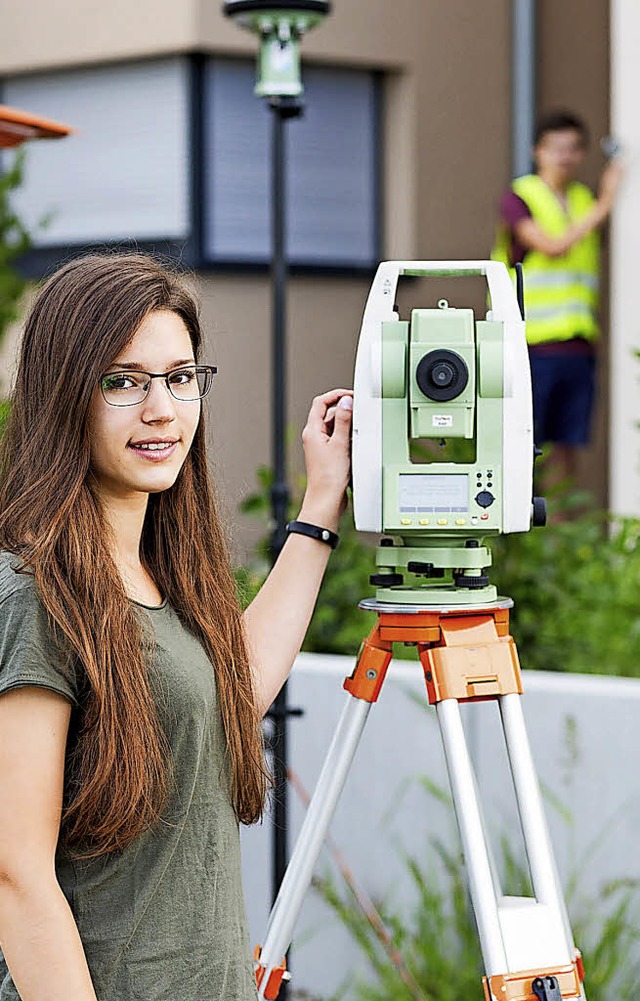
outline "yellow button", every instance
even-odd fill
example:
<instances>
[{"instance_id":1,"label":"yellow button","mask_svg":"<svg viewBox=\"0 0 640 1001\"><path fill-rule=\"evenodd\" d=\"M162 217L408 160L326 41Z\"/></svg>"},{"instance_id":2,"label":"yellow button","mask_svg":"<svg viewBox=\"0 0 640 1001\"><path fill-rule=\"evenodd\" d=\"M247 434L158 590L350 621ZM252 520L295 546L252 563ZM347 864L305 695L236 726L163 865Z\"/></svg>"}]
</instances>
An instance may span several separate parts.
<instances>
[{"instance_id":1,"label":"yellow button","mask_svg":"<svg viewBox=\"0 0 640 1001\"><path fill-rule=\"evenodd\" d=\"M401 524L404 525L411 525L411 519L401 519Z\"/></svg>"},{"instance_id":2,"label":"yellow button","mask_svg":"<svg viewBox=\"0 0 640 1001\"><path fill-rule=\"evenodd\" d=\"M448 519L446 519L440 518L442 519L438 519L437 524L440 525L447 525L448 523Z\"/></svg>"},{"instance_id":3,"label":"yellow button","mask_svg":"<svg viewBox=\"0 0 640 1001\"><path fill-rule=\"evenodd\" d=\"M464 519L456 519L455 525L462 526L466 524L466 520Z\"/></svg>"},{"instance_id":4,"label":"yellow button","mask_svg":"<svg viewBox=\"0 0 640 1001\"><path fill-rule=\"evenodd\" d=\"M425 526L430 524L430 520L428 519L420 519L419 522L419 524Z\"/></svg>"}]
</instances>

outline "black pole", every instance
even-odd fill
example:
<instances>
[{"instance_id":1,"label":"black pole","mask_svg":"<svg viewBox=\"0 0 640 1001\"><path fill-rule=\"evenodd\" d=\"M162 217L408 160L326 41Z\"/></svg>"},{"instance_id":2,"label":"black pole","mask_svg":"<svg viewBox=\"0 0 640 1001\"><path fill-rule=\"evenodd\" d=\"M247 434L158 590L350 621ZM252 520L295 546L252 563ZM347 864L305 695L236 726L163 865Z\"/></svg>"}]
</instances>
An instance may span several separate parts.
<instances>
[{"instance_id":1,"label":"black pole","mask_svg":"<svg viewBox=\"0 0 640 1001\"><path fill-rule=\"evenodd\" d=\"M284 543L289 494L286 478L285 434L286 430L286 294L287 269L285 239L286 216L285 209L286 170L284 144L284 131L285 123L280 99L273 99L271 103L272 115L272 361L273 408L272 447L274 475L271 493L273 528L271 547L271 559L274 564ZM285 682L273 705L273 729L274 815L272 888L274 901L285 871L288 857L287 818L287 687Z\"/></svg>"},{"instance_id":2,"label":"black pole","mask_svg":"<svg viewBox=\"0 0 640 1001\"><path fill-rule=\"evenodd\" d=\"M272 566L277 559L285 540L289 500L286 463L286 295L287 273L286 232L286 176L285 121L302 113L300 102L288 98L276 97L269 101L272 114L271 206L272 242L272 406L273 410L272 429L273 481L271 492L272 522L273 526L270 551ZM287 745L288 716L301 714L299 710L292 710L288 704L286 682L276 697L269 714L272 723L271 744L274 786L272 881L272 899L274 903L286 869L288 860ZM284 981L279 994L279 1001L287 1001L288 985Z\"/></svg>"},{"instance_id":3,"label":"black pole","mask_svg":"<svg viewBox=\"0 0 640 1001\"><path fill-rule=\"evenodd\" d=\"M282 99L274 98L270 103L272 114L272 161L271 165L272 209L272 263L271 267L272 299L272 402L273 409L272 448L274 477L271 492L273 531L271 546L272 564L277 559L285 540L285 530L289 497L286 472L285 438L286 432L286 300L287 265L285 241L286 213L285 197L286 171L284 140L285 114L283 114Z\"/></svg>"}]
</instances>

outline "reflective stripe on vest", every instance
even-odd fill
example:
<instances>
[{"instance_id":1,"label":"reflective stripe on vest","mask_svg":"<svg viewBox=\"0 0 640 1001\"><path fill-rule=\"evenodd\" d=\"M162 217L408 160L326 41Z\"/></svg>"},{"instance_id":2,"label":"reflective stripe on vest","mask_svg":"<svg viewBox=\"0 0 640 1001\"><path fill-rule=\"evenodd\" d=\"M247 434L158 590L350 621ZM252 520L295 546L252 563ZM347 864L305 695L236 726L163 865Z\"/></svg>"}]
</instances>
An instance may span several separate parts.
<instances>
[{"instance_id":1,"label":"reflective stripe on vest","mask_svg":"<svg viewBox=\"0 0 640 1001\"><path fill-rule=\"evenodd\" d=\"M598 299L599 243L596 232L589 234L561 256L553 258L533 250L527 252L523 263L527 341L533 344L548 341L567 340L579 335L593 340L598 333L595 315ZM569 226L583 218L593 206L594 198L588 188L576 182L572 183L567 190L567 209L566 213L554 194L537 175L527 175L513 181L512 189L527 205L535 222L550 236L562 236ZM509 265L509 237L503 226L491 257Z\"/></svg>"}]
</instances>

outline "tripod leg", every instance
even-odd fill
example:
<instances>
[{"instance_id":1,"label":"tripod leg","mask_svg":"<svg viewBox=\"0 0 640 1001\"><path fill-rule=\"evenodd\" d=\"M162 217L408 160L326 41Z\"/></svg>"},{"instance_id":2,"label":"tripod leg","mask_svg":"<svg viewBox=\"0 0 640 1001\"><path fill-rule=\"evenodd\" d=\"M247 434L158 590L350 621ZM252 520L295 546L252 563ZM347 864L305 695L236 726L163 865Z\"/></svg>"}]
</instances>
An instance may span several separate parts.
<instances>
[{"instance_id":1,"label":"tripod leg","mask_svg":"<svg viewBox=\"0 0 640 1001\"><path fill-rule=\"evenodd\" d=\"M508 630L508 616L497 610L488 615L445 615L440 618L440 635L435 641L425 632L423 640L415 629L430 702L436 704L486 973L484 983L486 1001L560 1001L565 998L584 999L582 960L574 947L546 825L541 798L524 725L520 698L522 688L517 651ZM534 896L503 895L492 876L492 862L487 844L458 702L493 699L498 699L534 888Z\"/></svg>"},{"instance_id":2,"label":"tripod leg","mask_svg":"<svg viewBox=\"0 0 640 1001\"><path fill-rule=\"evenodd\" d=\"M304 821L303 825L271 914L263 947L260 953L259 965L265 970L260 980L259 998L269 997L266 993L271 971L279 965L290 944L294 926L317 861L323 842L345 782L371 707L370 702L350 697L343 711Z\"/></svg>"},{"instance_id":3,"label":"tripod leg","mask_svg":"<svg viewBox=\"0 0 640 1001\"><path fill-rule=\"evenodd\" d=\"M456 815L469 879L470 891L479 933L485 969L489 975L507 970L507 961L496 903L494 876L485 838L481 813L476 792L476 784L462 724L459 703L454 699L447 699L435 704L442 737Z\"/></svg>"},{"instance_id":4,"label":"tripod leg","mask_svg":"<svg viewBox=\"0 0 640 1001\"><path fill-rule=\"evenodd\" d=\"M574 949L573 938L555 863L538 782L531 753L523 715L521 697L517 695L505 695L500 698L499 702L509 759L535 896L540 903L547 904L558 910L562 915L568 946L572 954Z\"/></svg>"}]
</instances>

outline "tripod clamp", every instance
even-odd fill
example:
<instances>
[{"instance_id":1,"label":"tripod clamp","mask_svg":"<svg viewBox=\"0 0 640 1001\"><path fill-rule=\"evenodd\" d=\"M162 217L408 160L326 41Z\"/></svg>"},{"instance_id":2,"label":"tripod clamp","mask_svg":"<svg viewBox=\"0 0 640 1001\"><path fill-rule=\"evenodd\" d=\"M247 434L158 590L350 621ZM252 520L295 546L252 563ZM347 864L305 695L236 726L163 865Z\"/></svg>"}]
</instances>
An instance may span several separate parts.
<instances>
[{"instance_id":1,"label":"tripod clamp","mask_svg":"<svg viewBox=\"0 0 640 1001\"><path fill-rule=\"evenodd\" d=\"M541 978L537 977L532 983L532 989L538 1001L562 1001L562 997L557 978L553 976Z\"/></svg>"}]
</instances>

